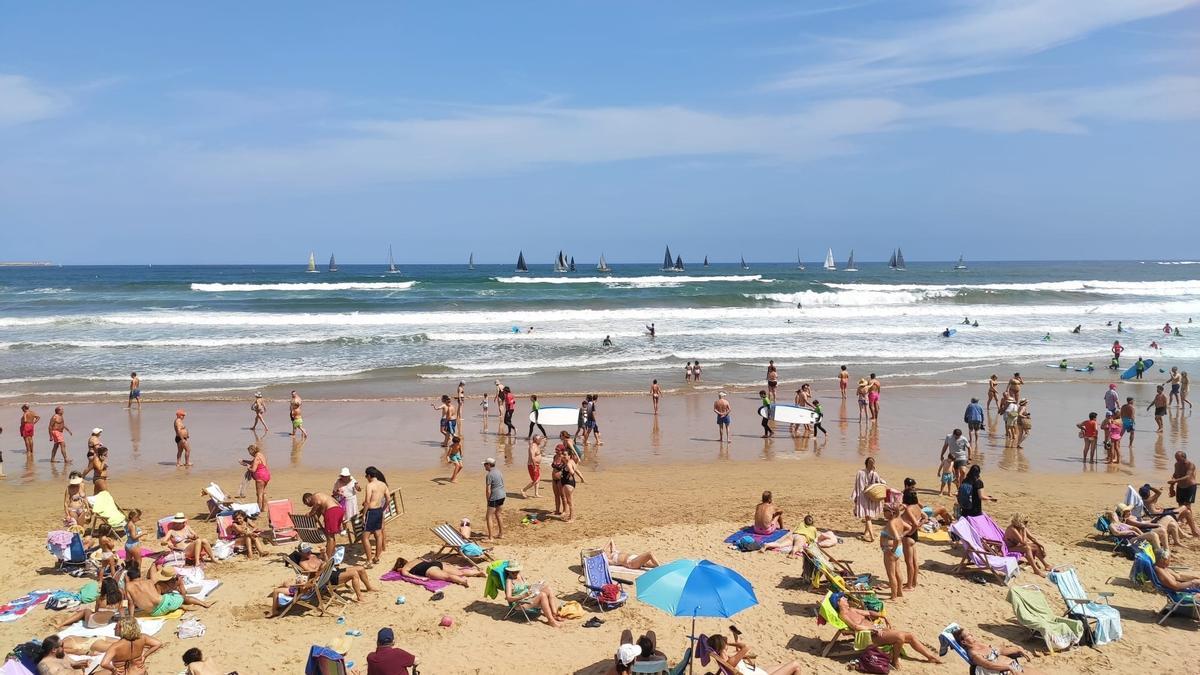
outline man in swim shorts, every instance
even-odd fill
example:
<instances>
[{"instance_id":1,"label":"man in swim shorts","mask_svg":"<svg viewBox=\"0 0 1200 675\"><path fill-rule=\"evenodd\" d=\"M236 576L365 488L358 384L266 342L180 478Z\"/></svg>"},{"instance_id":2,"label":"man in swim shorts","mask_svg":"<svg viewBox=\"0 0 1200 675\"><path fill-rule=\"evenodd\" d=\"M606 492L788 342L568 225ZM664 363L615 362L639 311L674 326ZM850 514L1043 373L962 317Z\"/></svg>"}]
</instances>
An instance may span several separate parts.
<instances>
[{"instance_id":1,"label":"man in swim shorts","mask_svg":"<svg viewBox=\"0 0 1200 675\"><path fill-rule=\"evenodd\" d=\"M1135 409L1133 397L1126 397L1126 403L1120 409L1120 415L1123 432L1129 439L1128 446L1131 450L1133 445L1135 430Z\"/></svg>"},{"instance_id":2,"label":"man in swim shorts","mask_svg":"<svg viewBox=\"0 0 1200 675\"><path fill-rule=\"evenodd\" d=\"M363 543L368 568L379 563L381 555L385 548L384 514L388 496L388 487L381 472L375 466L369 466L365 471L367 482L365 490L365 509ZM372 540L375 546L372 550Z\"/></svg>"},{"instance_id":3,"label":"man in swim shorts","mask_svg":"<svg viewBox=\"0 0 1200 675\"><path fill-rule=\"evenodd\" d=\"M984 409L978 404L978 399L973 397L967 407L964 413L964 421L967 425L968 429L968 440L973 445L978 446L979 440L979 432L983 428L984 420Z\"/></svg>"},{"instance_id":4,"label":"man in swim shorts","mask_svg":"<svg viewBox=\"0 0 1200 675\"><path fill-rule=\"evenodd\" d=\"M871 419L878 419L879 413L879 402L881 390L881 384L875 373L871 373L868 385L868 400L870 415Z\"/></svg>"},{"instance_id":5,"label":"man in swim shorts","mask_svg":"<svg viewBox=\"0 0 1200 675\"><path fill-rule=\"evenodd\" d=\"M452 414L452 406L450 397L447 395L442 395L439 404L435 405L439 415L439 429L443 436L442 447L449 447L451 438L455 435L451 426Z\"/></svg>"},{"instance_id":6,"label":"man in swim shorts","mask_svg":"<svg viewBox=\"0 0 1200 675\"><path fill-rule=\"evenodd\" d=\"M129 604L137 610L155 617L163 616L181 608L189 609L210 607L212 603L190 596L186 596L176 591L161 593L156 585L160 582L169 582L176 579L176 571L172 566L160 567L152 567L147 576L127 581L125 590Z\"/></svg>"},{"instance_id":7,"label":"man in swim shorts","mask_svg":"<svg viewBox=\"0 0 1200 675\"><path fill-rule=\"evenodd\" d=\"M722 391L718 395L713 408L716 418L719 435L718 442L727 442L731 441L731 436L729 428L731 421L731 407L726 398L727 394Z\"/></svg>"},{"instance_id":8,"label":"man in swim shorts","mask_svg":"<svg viewBox=\"0 0 1200 675\"><path fill-rule=\"evenodd\" d=\"M1170 385L1170 392L1168 402L1168 406L1173 401L1182 408L1182 403L1180 399L1181 377L1178 367L1171 367L1168 382L1166 383Z\"/></svg>"},{"instance_id":9,"label":"man in swim shorts","mask_svg":"<svg viewBox=\"0 0 1200 675\"><path fill-rule=\"evenodd\" d=\"M1168 400L1165 394L1163 385L1156 386L1156 394L1151 403L1147 406L1147 410L1153 408L1155 421L1157 425L1157 432L1162 434L1164 430L1163 423L1163 418L1167 415Z\"/></svg>"},{"instance_id":10,"label":"man in swim shorts","mask_svg":"<svg viewBox=\"0 0 1200 675\"><path fill-rule=\"evenodd\" d=\"M782 520L783 510L776 507L773 503L773 495L771 491L763 491L760 502L755 509L753 531L759 535L772 535L776 530L783 529L784 525Z\"/></svg>"},{"instance_id":11,"label":"man in swim shorts","mask_svg":"<svg viewBox=\"0 0 1200 675\"><path fill-rule=\"evenodd\" d=\"M42 418L31 410L28 404L23 404L21 408L22 411L19 426L20 434L24 442L27 455L32 458L34 452L33 437L36 423Z\"/></svg>"},{"instance_id":12,"label":"man in swim shorts","mask_svg":"<svg viewBox=\"0 0 1200 675\"><path fill-rule=\"evenodd\" d=\"M64 463L72 463L67 454L67 448L64 433L74 434L65 423L64 415L62 406L57 406L52 416L48 426L50 440L52 443L52 452L50 462L54 461L57 451L61 450Z\"/></svg>"},{"instance_id":13,"label":"man in swim shorts","mask_svg":"<svg viewBox=\"0 0 1200 675\"><path fill-rule=\"evenodd\" d=\"M292 424L292 430L291 435L294 437L298 431L301 435L302 439L306 440L309 436L303 426L302 409L302 399L294 389L291 393L290 404L290 416Z\"/></svg>"},{"instance_id":14,"label":"man in swim shorts","mask_svg":"<svg viewBox=\"0 0 1200 675\"><path fill-rule=\"evenodd\" d=\"M139 412L141 408L141 403L140 398L141 394L140 389L140 379L136 372L132 372L129 388L129 394L126 409L131 409L135 401L136 401Z\"/></svg>"},{"instance_id":15,"label":"man in swim shorts","mask_svg":"<svg viewBox=\"0 0 1200 675\"><path fill-rule=\"evenodd\" d=\"M345 511L343 507L329 495L322 493L303 493L302 500L304 505L310 507L309 516L321 516L323 525L323 530L326 536L326 556L330 557L334 554L336 546L336 536L342 533L344 523Z\"/></svg>"}]
</instances>

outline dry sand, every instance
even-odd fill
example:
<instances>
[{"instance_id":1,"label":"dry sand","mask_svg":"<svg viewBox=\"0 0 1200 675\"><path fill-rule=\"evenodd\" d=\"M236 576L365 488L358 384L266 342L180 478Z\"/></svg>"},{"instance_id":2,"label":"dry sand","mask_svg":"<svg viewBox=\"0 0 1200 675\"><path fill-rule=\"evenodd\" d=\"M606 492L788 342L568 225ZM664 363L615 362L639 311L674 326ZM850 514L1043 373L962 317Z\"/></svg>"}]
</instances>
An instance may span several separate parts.
<instances>
[{"instance_id":1,"label":"dry sand","mask_svg":"<svg viewBox=\"0 0 1200 675\"><path fill-rule=\"evenodd\" d=\"M812 612L820 597L799 581L801 563L777 554L741 554L725 548L721 539L749 520L760 491L770 488L789 519L813 512L820 527L835 530L847 540L834 551L869 572L883 573L879 547L859 541L848 495L862 454L878 454L881 474L895 486L908 474L934 489L934 465L918 458L937 454L931 439L961 417L961 389L952 395L912 390L903 396L912 410L940 409L942 421L915 439L912 421L884 422L875 444L858 439L855 423L829 425L835 435L821 452L808 443L798 453L786 437L770 445L737 435L756 432L744 410L729 454L709 441L708 398L676 398L660 420L660 437L648 443L640 422L607 420L604 446L589 454L576 498L576 522L520 526L523 512L552 509L552 496L523 500L516 492L526 481L522 442L507 449L489 434L469 447L467 471L458 485L444 484L445 468L432 466L439 449L430 445L428 406L417 420L383 418L378 410L351 412L353 403L336 410L387 430L369 432L395 441L392 448L340 450L321 438L340 437L347 424L317 423L337 417L316 404L308 415L315 438L288 462L285 439L271 438L272 496L298 499L302 491L329 489L335 473L324 466L377 464L403 492L407 513L389 525L388 557L424 555L438 548L429 526L468 515L478 530L484 523L480 458L487 452L502 457L509 491L505 537L495 545L500 557L520 558L531 580L544 579L564 598L579 599L579 550L614 540L623 551L652 550L660 559L705 558L732 567L753 582L760 604L730 619L700 619L697 630L714 633L736 623L767 666L795 658L810 672L844 672L848 660L816 655L833 630L816 624ZM468 589L451 587L439 603L417 586L379 581L381 590L344 609L345 625L313 613L281 619L262 619L270 589L291 577L277 561L236 559L211 565L209 575L223 580L213 608L196 613L209 629L201 639L178 640L171 621L160 635L166 647L149 661L151 673L177 673L183 650L197 645L223 668L244 673L300 673L309 645L327 642L351 629L362 630L348 655L364 669L376 629L394 626L398 645L421 656L423 673L606 673L621 629L657 630L661 649L676 660L686 646L688 623L637 601L603 615L604 626L586 630L578 620L556 631L543 624L501 619L503 604L483 598L481 578ZM1091 539L1096 512L1119 501L1127 484L1162 483L1166 456L1186 443L1186 417L1157 448L1153 433L1143 433L1136 466L1080 471L1071 446L1030 445L1048 471L1022 471L1020 458L992 441L984 476L989 492L1002 500L988 509L1001 522L1016 509L1030 515L1032 528L1048 546L1050 562L1075 565L1089 591L1116 591L1111 603L1122 611L1126 638L1098 649L1080 648L1035 660L1048 673L1200 672L1196 654L1198 624L1180 616L1156 626L1162 599L1125 581L1131 563ZM0 599L13 598L36 588L78 588L79 580L47 573L52 558L44 549L45 532L57 528L64 482L40 461L25 469L16 460L16 439L6 433L5 519L0 527ZM920 589L887 606L893 624L913 631L931 646L949 621L977 629L988 640L1037 647L1013 621L1005 588L994 582L982 586L947 572L958 557L946 546L922 544ZM198 489L212 479L235 492L242 473L235 465L249 432L229 432L220 453L206 447L203 465L183 472L156 463L174 457L168 449L148 450L149 427L169 429L169 409L147 406L140 461L115 460L111 489L123 506L143 508L151 519L180 510L199 516L204 510ZM16 622L0 624L0 646L47 634L55 613L40 608ZM245 421L245 405L223 404L190 421L198 438L210 424L236 429ZM962 672L966 666L951 653L943 666L904 661L906 672ZM1048 406L1092 399L1088 392L1029 392ZM1056 590L1046 580L1023 571L1016 582L1044 589L1053 608L1063 606ZM113 411L89 414L78 405L69 412L78 429ZM1196 566L1200 561L1196 544L1177 552L1181 564ZM1078 415L1038 416L1039 426L1070 424ZM211 539L216 534L212 524L197 522L198 532ZM636 461L639 453L661 453L653 464ZM78 462L86 434L77 434L74 451ZM443 614L454 619L452 628L437 627ZM950 503L929 494L926 503Z\"/></svg>"}]
</instances>

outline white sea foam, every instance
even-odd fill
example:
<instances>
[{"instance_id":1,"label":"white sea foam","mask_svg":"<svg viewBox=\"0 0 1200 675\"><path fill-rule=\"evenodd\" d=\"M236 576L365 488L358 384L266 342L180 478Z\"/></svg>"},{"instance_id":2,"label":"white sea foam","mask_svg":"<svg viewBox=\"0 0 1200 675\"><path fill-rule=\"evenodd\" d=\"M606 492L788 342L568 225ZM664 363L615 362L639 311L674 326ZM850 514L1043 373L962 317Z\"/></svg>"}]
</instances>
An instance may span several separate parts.
<instances>
[{"instance_id":1,"label":"white sea foam","mask_svg":"<svg viewBox=\"0 0 1200 675\"><path fill-rule=\"evenodd\" d=\"M1068 281L1024 283L956 284L937 285L925 284L824 283L826 287L848 291L870 291L890 293L905 292L934 293L956 293L962 291L1019 291L1078 292L1111 295L1154 295L1158 296L1181 295L1200 295L1200 280L1160 281L1116 281L1094 280L1070 280Z\"/></svg>"},{"instance_id":2,"label":"white sea foam","mask_svg":"<svg viewBox=\"0 0 1200 675\"><path fill-rule=\"evenodd\" d=\"M671 356L666 353L647 355L623 355L607 357L547 359L548 360L495 362L491 361L481 362L446 363L445 366L454 370L470 372L475 371L510 371L514 370L533 371L540 371L552 369L560 369L579 370L601 366L628 364L632 362L648 362L661 361Z\"/></svg>"},{"instance_id":3,"label":"white sea foam","mask_svg":"<svg viewBox=\"0 0 1200 675\"><path fill-rule=\"evenodd\" d=\"M52 340L44 342L32 342L0 343L0 349L19 347L100 349L189 347L214 348L248 346L276 346L325 342L338 338L329 336L321 337L298 337L250 337L228 338L192 338L129 340Z\"/></svg>"},{"instance_id":4,"label":"white sea foam","mask_svg":"<svg viewBox=\"0 0 1200 675\"><path fill-rule=\"evenodd\" d=\"M530 277L524 276L494 277L495 281L508 284L602 284L614 287L645 287L672 286L687 283L726 282L769 282L773 280L765 279L760 275L697 276L675 275L655 275L653 276L627 277Z\"/></svg>"},{"instance_id":5,"label":"white sea foam","mask_svg":"<svg viewBox=\"0 0 1200 675\"><path fill-rule=\"evenodd\" d=\"M190 287L192 291L207 292L241 292L282 291L286 292L299 291L305 292L312 291L322 292L331 291L386 291L405 290L413 287L418 282L414 281L404 281L402 282L347 282L325 283L284 283L262 284L222 283L192 283Z\"/></svg>"}]
</instances>

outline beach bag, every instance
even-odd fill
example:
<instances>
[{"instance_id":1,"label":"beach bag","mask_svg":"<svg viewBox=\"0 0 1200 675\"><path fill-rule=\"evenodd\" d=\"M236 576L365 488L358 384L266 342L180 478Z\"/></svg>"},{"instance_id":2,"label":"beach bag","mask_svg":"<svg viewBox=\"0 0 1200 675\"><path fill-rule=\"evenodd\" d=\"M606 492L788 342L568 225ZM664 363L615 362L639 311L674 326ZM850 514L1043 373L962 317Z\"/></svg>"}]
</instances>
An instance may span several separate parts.
<instances>
[{"instance_id":1,"label":"beach bag","mask_svg":"<svg viewBox=\"0 0 1200 675\"><path fill-rule=\"evenodd\" d=\"M220 540L212 545L213 556L218 560L224 560L229 558L233 553L234 546L232 542Z\"/></svg>"},{"instance_id":2,"label":"beach bag","mask_svg":"<svg viewBox=\"0 0 1200 675\"><path fill-rule=\"evenodd\" d=\"M760 550L762 548L762 544L749 535L745 535L739 539L737 543L737 548L743 552L751 552Z\"/></svg>"},{"instance_id":3,"label":"beach bag","mask_svg":"<svg viewBox=\"0 0 1200 675\"><path fill-rule=\"evenodd\" d=\"M888 489L886 485L881 483L877 483L869 486L864 490L864 494L870 499L874 501L881 502L888 497Z\"/></svg>"},{"instance_id":4,"label":"beach bag","mask_svg":"<svg viewBox=\"0 0 1200 675\"><path fill-rule=\"evenodd\" d=\"M618 585L614 583L608 583L602 585L600 588L599 601L606 603L616 603L620 597L620 589Z\"/></svg>"},{"instance_id":5,"label":"beach bag","mask_svg":"<svg viewBox=\"0 0 1200 675\"><path fill-rule=\"evenodd\" d=\"M468 542L461 547L461 552L468 557L480 557L483 553L483 549L477 544L472 542Z\"/></svg>"},{"instance_id":6,"label":"beach bag","mask_svg":"<svg viewBox=\"0 0 1200 675\"><path fill-rule=\"evenodd\" d=\"M863 651L858 660L857 665L857 670L863 673L886 674L891 671L891 659L886 653L874 645L870 645Z\"/></svg>"},{"instance_id":7,"label":"beach bag","mask_svg":"<svg viewBox=\"0 0 1200 675\"><path fill-rule=\"evenodd\" d=\"M558 611L559 616L566 619L576 619L581 618L584 614L582 606L576 601L569 601L562 604Z\"/></svg>"}]
</instances>

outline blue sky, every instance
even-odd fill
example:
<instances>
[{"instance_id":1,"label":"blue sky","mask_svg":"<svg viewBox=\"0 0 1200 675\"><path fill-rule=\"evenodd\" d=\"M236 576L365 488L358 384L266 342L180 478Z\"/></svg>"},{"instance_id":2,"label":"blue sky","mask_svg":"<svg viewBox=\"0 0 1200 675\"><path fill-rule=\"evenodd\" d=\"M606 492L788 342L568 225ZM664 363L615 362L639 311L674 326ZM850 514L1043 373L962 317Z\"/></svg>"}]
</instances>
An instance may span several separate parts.
<instances>
[{"instance_id":1,"label":"blue sky","mask_svg":"<svg viewBox=\"0 0 1200 675\"><path fill-rule=\"evenodd\" d=\"M510 262L519 248L538 262L562 247L587 258L602 249L611 261L655 260L666 243L688 258L783 260L798 247L809 261L854 247L860 259L882 259L899 244L911 259L946 259L1179 258L1200 256L1196 159L1200 153L1200 0L1025 0L898 3L866 0L814 2L504 3L273 3L9 5L0 24L0 260L48 259L64 263L291 262L335 250L344 262L377 262L391 242L399 262L459 262L470 249L483 261Z\"/></svg>"}]
</instances>

